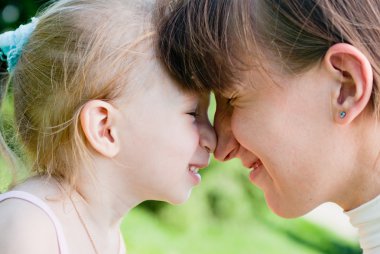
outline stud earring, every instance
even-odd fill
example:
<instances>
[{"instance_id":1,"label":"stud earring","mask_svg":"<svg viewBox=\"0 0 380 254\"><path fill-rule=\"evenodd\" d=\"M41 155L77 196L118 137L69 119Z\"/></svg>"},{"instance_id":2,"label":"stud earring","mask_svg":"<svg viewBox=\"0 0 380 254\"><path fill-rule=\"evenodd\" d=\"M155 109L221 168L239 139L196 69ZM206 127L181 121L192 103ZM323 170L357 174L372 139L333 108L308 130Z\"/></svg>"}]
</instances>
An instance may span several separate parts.
<instances>
[{"instance_id":1,"label":"stud earring","mask_svg":"<svg viewBox=\"0 0 380 254\"><path fill-rule=\"evenodd\" d=\"M342 120L346 115L346 112L345 111L341 111L339 114L339 116Z\"/></svg>"}]
</instances>

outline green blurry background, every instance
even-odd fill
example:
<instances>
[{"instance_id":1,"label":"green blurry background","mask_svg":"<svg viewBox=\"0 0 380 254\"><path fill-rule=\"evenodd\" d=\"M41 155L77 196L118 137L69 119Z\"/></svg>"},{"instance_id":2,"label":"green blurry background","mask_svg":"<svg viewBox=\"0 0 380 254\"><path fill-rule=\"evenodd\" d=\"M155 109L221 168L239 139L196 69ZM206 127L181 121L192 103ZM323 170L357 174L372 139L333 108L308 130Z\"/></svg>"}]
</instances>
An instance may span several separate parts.
<instances>
[{"instance_id":1,"label":"green blurry background","mask_svg":"<svg viewBox=\"0 0 380 254\"><path fill-rule=\"evenodd\" d=\"M248 181L248 171L242 167L239 161L235 160L222 164L212 159L210 166L201 172L203 178L201 186L195 188L189 201L185 205L173 206L160 202L146 202L135 209L126 216L122 224L122 229L129 253L136 254L188 254L192 253L205 254L244 254L249 253L272 254L281 253L304 254L342 254L361 253L357 243L337 235L328 230L303 219L286 220L278 217L269 211L265 203L262 193ZM4 31L18 27L21 23L26 23L46 1L18 0L0 0L0 31ZM9 133L12 128L12 98L9 96L3 107L0 118L3 132ZM9 183L9 172L5 166L0 163L0 191L4 191ZM211 116L216 108L213 101L209 111ZM2 62L1 69L7 67Z\"/></svg>"}]
</instances>

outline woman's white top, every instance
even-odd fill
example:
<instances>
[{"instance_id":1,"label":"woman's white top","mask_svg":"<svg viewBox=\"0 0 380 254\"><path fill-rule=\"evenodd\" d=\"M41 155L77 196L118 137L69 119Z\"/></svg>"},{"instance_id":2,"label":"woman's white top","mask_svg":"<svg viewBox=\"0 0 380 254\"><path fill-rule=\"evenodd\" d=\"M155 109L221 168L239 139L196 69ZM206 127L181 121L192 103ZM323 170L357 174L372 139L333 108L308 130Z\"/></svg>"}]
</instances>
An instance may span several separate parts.
<instances>
[{"instance_id":1,"label":"woman's white top","mask_svg":"<svg viewBox=\"0 0 380 254\"><path fill-rule=\"evenodd\" d=\"M380 254L380 195L368 202L356 208L345 213L349 216L351 224L358 229L359 241L360 245L363 250L363 254Z\"/></svg>"},{"instance_id":2,"label":"woman's white top","mask_svg":"<svg viewBox=\"0 0 380 254\"><path fill-rule=\"evenodd\" d=\"M49 217L55 228L58 245L60 254L69 254L67 242L64 233L62 226L60 222L49 206L43 201L39 198L29 193L22 191L10 191L0 195L0 202L1 202L7 199L20 199L29 202L38 207ZM120 249L120 254L125 254L126 252L124 241L120 235L120 242L121 240Z\"/></svg>"}]
</instances>

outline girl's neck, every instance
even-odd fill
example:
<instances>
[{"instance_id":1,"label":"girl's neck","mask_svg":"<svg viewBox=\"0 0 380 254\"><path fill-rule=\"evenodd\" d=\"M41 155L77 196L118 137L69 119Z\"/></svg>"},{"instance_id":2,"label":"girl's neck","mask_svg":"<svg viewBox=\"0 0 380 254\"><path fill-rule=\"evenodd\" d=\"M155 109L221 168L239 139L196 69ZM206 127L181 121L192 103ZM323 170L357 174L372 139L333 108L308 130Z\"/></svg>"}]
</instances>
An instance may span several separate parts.
<instances>
[{"instance_id":1,"label":"girl's neck","mask_svg":"<svg viewBox=\"0 0 380 254\"><path fill-rule=\"evenodd\" d=\"M99 162L96 169L91 171L86 169L82 170L79 176L77 186L72 194L74 199L78 202L81 207L98 226L106 228L118 226L123 216L127 213L134 207L143 201L139 199L129 187L128 180L130 180L117 175L118 170Z\"/></svg>"}]
</instances>

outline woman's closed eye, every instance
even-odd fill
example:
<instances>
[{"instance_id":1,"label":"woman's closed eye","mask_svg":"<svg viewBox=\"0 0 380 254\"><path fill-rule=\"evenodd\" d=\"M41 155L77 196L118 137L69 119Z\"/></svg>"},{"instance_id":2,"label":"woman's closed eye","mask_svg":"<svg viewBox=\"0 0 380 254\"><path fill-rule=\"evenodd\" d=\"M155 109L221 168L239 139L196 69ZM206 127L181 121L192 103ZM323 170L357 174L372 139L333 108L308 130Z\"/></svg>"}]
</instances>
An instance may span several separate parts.
<instances>
[{"instance_id":1,"label":"woman's closed eye","mask_svg":"<svg viewBox=\"0 0 380 254\"><path fill-rule=\"evenodd\" d=\"M236 100L238 97L238 95L236 91L235 91L232 93L227 94L229 95L225 94L221 96L224 97L224 98L226 105L231 106L233 107L235 104Z\"/></svg>"},{"instance_id":2,"label":"woman's closed eye","mask_svg":"<svg viewBox=\"0 0 380 254\"><path fill-rule=\"evenodd\" d=\"M236 103L236 99L238 98L235 97L231 97L227 99L227 105L233 107L234 107L235 103Z\"/></svg>"}]
</instances>

